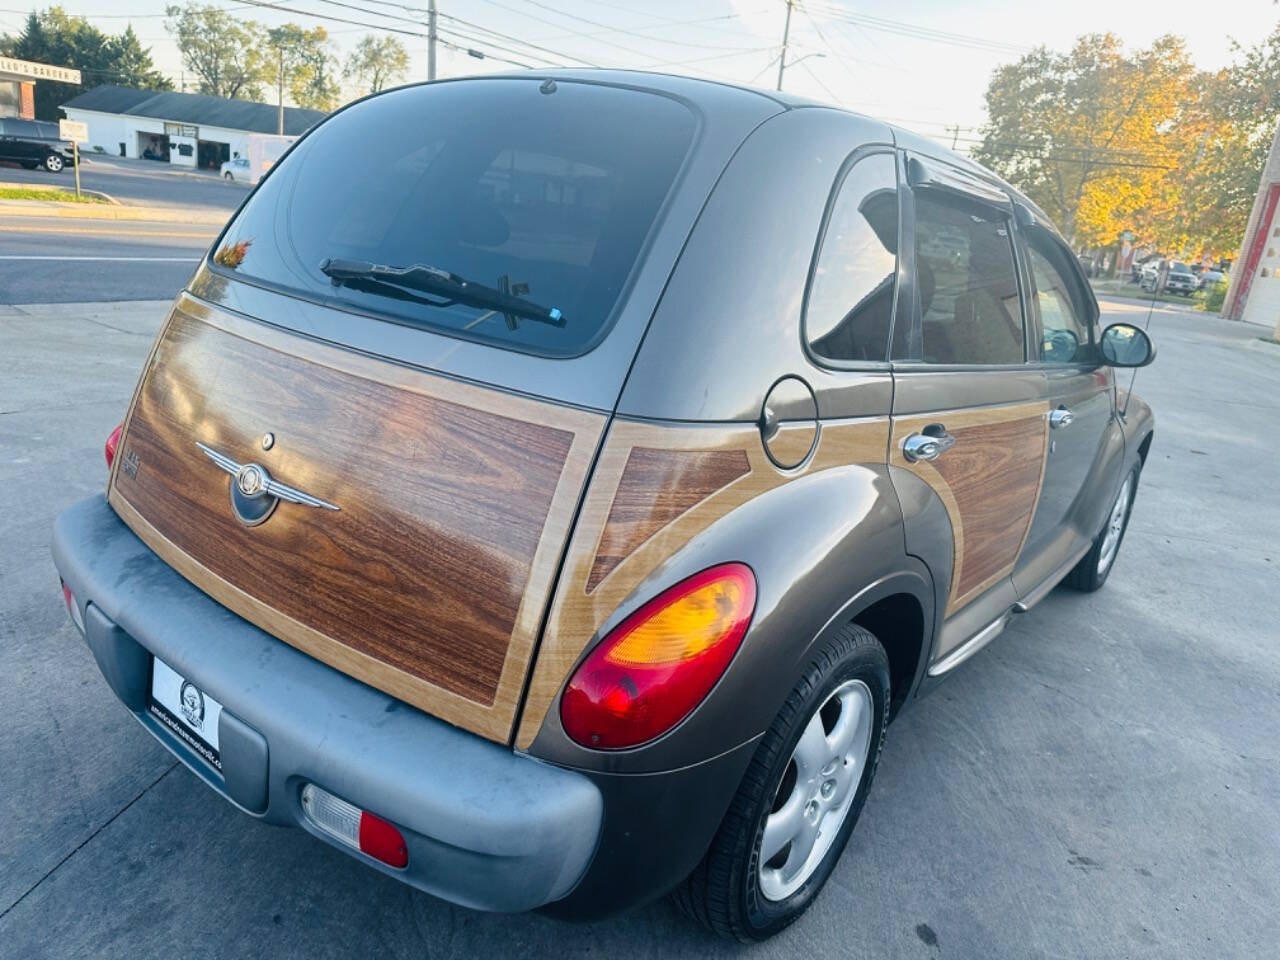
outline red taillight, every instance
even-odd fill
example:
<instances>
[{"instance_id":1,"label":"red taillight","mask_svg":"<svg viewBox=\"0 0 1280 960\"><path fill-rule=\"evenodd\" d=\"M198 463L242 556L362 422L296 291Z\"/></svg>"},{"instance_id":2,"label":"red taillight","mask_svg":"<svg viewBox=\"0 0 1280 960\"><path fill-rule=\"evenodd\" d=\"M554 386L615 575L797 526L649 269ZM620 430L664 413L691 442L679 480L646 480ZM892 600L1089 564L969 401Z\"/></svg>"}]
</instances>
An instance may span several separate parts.
<instances>
[{"instance_id":1,"label":"red taillight","mask_svg":"<svg viewBox=\"0 0 1280 960\"><path fill-rule=\"evenodd\" d=\"M707 569L674 586L648 602L610 633L576 670L561 700L561 722L568 736L583 746L602 749L616 749L634 746L656 738L684 719L706 696L725 671L741 643L754 611L756 595L755 576L746 564L732 563Z\"/></svg>"},{"instance_id":2,"label":"red taillight","mask_svg":"<svg viewBox=\"0 0 1280 960\"><path fill-rule=\"evenodd\" d=\"M116 454L123 428L123 422L111 431L104 445L104 454L108 468L110 469Z\"/></svg>"},{"instance_id":3,"label":"red taillight","mask_svg":"<svg viewBox=\"0 0 1280 960\"><path fill-rule=\"evenodd\" d=\"M73 595L71 589L66 583L65 581L61 581L61 586L65 604L69 612L73 609L74 603Z\"/></svg>"},{"instance_id":4,"label":"red taillight","mask_svg":"<svg viewBox=\"0 0 1280 960\"><path fill-rule=\"evenodd\" d=\"M361 851L393 867L402 868L408 864L408 853L405 841L399 830L386 821L366 811L361 812L358 835L358 846Z\"/></svg>"}]
</instances>

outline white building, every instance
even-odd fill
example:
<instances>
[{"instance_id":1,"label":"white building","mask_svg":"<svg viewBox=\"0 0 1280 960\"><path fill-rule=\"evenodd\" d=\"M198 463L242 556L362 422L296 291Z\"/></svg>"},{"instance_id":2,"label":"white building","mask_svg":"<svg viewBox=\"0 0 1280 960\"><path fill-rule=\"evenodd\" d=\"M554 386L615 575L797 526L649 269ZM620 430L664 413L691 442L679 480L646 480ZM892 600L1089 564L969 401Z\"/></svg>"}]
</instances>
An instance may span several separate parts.
<instances>
[{"instance_id":1,"label":"white building","mask_svg":"<svg viewBox=\"0 0 1280 960\"><path fill-rule=\"evenodd\" d=\"M278 107L267 104L195 94L141 90L104 85L85 92L60 105L68 119L86 123L90 137L80 148L133 158L155 159L182 166L218 169L223 162L237 156L248 157L248 135L278 133ZM284 109L284 134L297 137L327 115L320 111L289 107Z\"/></svg>"}]
</instances>

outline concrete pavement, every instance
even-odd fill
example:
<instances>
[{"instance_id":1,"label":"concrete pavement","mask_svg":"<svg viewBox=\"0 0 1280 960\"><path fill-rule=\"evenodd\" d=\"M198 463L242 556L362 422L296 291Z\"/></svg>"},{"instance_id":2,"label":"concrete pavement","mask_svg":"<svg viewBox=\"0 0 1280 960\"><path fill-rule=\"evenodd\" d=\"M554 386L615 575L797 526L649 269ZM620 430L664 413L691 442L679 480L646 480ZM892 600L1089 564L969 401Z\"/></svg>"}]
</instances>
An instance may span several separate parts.
<instances>
[{"instance_id":1,"label":"concrete pavement","mask_svg":"<svg viewBox=\"0 0 1280 960\"><path fill-rule=\"evenodd\" d=\"M1276 596L1280 522L1274 491L1280 460L1272 438L1280 411L1280 349L1257 341L1257 328L1157 308L1151 321L1160 359L1138 375L1137 390L1157 408L1157 432L1126 541L1109 584L1093 596L1058 590L891 727L876 784L851 844L815 908L792 929L749 953L754 958L810 956L897 958L1256 958L1273 955L1280 936L1280 619ZM663 902L593 926L567 926L538 916L491 916L455 908L386 879L302 833L261 826L224 803L169 757L115 702L64 611L48 549L52 519L64 506L103 487L102 441L123 413L165 302L0 308L0 510L6 547L0 558L0 957L213 956L650 957L742 957L744 950L712 940ZM1105 301L1107 319L1144 320L1146 306Z\"/></svg>"}]
</instances>

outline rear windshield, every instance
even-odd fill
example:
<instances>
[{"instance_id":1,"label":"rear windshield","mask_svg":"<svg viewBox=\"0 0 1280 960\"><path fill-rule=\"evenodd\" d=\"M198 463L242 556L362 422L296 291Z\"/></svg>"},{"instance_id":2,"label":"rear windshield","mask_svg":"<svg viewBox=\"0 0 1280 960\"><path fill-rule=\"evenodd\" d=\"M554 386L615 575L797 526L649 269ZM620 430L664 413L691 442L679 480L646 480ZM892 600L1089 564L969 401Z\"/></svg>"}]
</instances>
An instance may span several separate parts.
<instances>
[{"instance_id":1,"label":"rear windshield","mask_svg":"<svg viewBox=\"0 0 1280 960\"><path fill-rule=\"evenodd\" d=\"M337 114L310 133L267 178L233 221L212 257L213 269L362 314L542 354L572 357L593 347L607 330L695 135L695 116L681 103L658 95L589 84L515 79L446 83L392 90ZM431 267L398 275L379 268ZM357 275L372 264L374 274Z\"/></svg>"}]
</instances>

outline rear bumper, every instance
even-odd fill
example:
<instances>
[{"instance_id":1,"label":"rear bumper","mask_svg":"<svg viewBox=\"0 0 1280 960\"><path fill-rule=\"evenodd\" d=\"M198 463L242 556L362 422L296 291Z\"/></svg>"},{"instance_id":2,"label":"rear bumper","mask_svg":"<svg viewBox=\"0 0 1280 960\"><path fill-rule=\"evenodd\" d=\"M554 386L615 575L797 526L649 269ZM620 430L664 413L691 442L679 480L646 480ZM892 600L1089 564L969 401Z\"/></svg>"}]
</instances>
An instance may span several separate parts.
<instances>
[{"instance_id":1,"label":"rear bumper","mask_svg":"<svg viewBox=\"0 0 1280 960\"><path fill-rule=\"evenodd\" d=\"M521 911L556 902L572 891L592 861L600 838L604 804L599 787L584 775L523 756L432 718L303 654L243 620L196 589L148 549L99 496L69 507L56 521L53 549L55 564L77 600L89 646L111 688L142 725L215 790L249 814L275 824L300 826L332 844L306 820L299 802L302 786L309 781L395 823L406 837L410 862L404 870L393 869L346 847L338 847L379 870L444 899L481 910ZM219 731L223 770L214 770L147 712L153 654L224 705Z\"/></svg>"}]
</instances>

